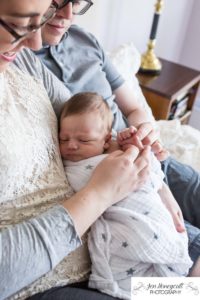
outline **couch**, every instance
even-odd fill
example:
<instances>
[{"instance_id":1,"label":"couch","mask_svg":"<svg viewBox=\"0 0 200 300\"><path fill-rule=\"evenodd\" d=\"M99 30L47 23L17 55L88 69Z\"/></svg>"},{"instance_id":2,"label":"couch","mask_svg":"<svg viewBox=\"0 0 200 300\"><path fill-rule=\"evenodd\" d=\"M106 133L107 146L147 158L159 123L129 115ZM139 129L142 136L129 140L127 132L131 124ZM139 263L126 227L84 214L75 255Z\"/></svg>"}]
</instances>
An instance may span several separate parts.
<instances>
[{"instance_id":1,"label":"couch","mask_svg":"<svg viewBox=\"0 0 200 300\"><path fill-rule=\"evenodd\" d=\"M168 121L156 121L155 125L160 132L161 140L167 150L169 151L170 155L177 159L179 161L190 165L197 170L200 171L200 131L194 128L189 125L182 125L178 119ZM132 43L122 45L118 48L112 52L108 53L113 63L119 71L127 81L130 87L133 91L135 96L152 118L152 114L151 110L147 104L139 86L138 80L135 75L138 71L140 64L140 54Z\"/></svg>"},{"instance_id":2,"label":"couch","mask_svg":"<svg viewBox=\"0 0 200 300\"><path fill-rule=\"evenodd\" d=\"M198 161L198 157L200 157L200 132L188 125L181 125L177 119L173 121L159 121L155 122L155 126L160 130L162 142L172 155L182 162L187 162L198 170L200 170L200 161ZM68 266L67 270L62 270L62 265L58 265L55 270L48 272L48 278L45 276L35 282L33 289L35 293L39 292L55 284L56 280L62 280L59 276L63 273L65 278L62 284L70 283L87 279L91 266L87 245L87 232L82 239L83 243L81 247L80 247L65 258L67 262ZM133 91L135 96L148 113L154 122L151 110L148 106L139 86L138 82L134 74L136 74L140 65L140 56L133 44L127 44L122 46L108 54L119 71L127 81ZM20 296L24 297L24 291L22 291Z\"/></svg>"}]
</instances>

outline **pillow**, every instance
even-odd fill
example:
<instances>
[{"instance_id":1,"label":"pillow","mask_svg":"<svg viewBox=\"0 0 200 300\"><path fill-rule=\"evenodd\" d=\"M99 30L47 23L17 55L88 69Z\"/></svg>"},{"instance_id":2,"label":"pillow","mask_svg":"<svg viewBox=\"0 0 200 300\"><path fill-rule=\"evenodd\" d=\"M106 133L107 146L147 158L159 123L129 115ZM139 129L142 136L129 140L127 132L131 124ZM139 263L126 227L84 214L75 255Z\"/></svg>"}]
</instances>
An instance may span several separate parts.
<instances>
[{"instance_id":1,"label":"pillow","mask_svg":"<svg viewBox=\"0 0 200 300\"><path fill-rule=\"evenodd\" d=\"M140 54L133 44L134 43L130 43L128 44L124 44L120 46L116 49L109 53L108 53L113 63L117 68L122 76L126 78L130 76L131 73L132 75L137 73L139 69L141 60L140 58Z\"/></svg>"},{"instance_id":2,"label":"pillow","mask_svg":"<svg viewBox=\"0 0 200 300\"><path fill-rule=\"evenodd\" d=\"M134 43L130 43L128 44L124 44L120 46L115 50L109 53L108 54L112 62L118 71L123 77L126 81L133 93L138 102L145 109L149 116L152 121L154 121L154 116L153 118L152 112L145 99L143 95L137 79L135 75L138 71L140 66L141 58L140 54L133 44Z\"/></svg>"},{"instance_id":3,"label":"pillow","mask_svg":"<svg viewBox=\"0 0 200 300\"><path fill-rule=\"evenodd\" d=\"M171 155L179 161L190 165L196 169L200 171L200 131L199 131L188 125L181 125L180 121L178 120L167 121L167 120L160 121L154 122L155 126L160 132L161 139L164 145ZM138 51L132 43L128 44L124 44L119 47L115 50L109 53L111 60L119 72L124 78L127 82L138 102L142 105L149 115L151 119L155 121L150 108L147 103L143 95L137 79L135 75L138 72L140 64L140 55Z\"/></svg>"},{"instance_id":4,"label":"pillow","mask_svg":"<svg viewBox=\"0 0 200 300\"><path fill-rule=\"evenodd\" d=\"M189 125L181 125L180 120L176 119L177 120L167 121L163 120L157 121L157 123L163 143L166 148L174 158L183 163L187 164L191 166L198 171L200 171L200 131L194 128Z\"/></svg>"}]
</instances>

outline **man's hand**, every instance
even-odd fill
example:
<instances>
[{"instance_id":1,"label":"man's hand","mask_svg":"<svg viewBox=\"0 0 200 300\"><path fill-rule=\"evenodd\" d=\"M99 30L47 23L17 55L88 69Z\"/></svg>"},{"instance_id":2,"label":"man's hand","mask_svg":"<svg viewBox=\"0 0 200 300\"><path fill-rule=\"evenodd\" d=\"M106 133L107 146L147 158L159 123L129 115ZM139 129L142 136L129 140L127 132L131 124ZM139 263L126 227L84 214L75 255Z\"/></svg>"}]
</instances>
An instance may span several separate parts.
<instances>
[{"instance_id":1,"label":"man's hand","mask_svg":"<svg viewBox=\"0 0 200 300\"><path fill-rule=\"evenodd\" d=\"M168 149L167 151L165 148L164 149L161 143L158 140L156 141L152 144L151 143L151 148L154 154L157 158L159 161L163 161L163 160L167 159L167 158L169 155Z\"/></svg>"},{"instance_id":2,"label":"man's hand","mask_svg":"<svg viewBox=\"0 0 200 300\"><path fill-rule=\"evenodd\" d=\"M151 148L157 159L161 161L167 159L168 155L169 157L169 152L165 149L164 149L162 145L159 141L159 134L153 127L151 122L146 122L144 123L143 123L139 126L137 131L135 135L136 135L138 139L142 142L143 145L147 145L151 146Z\"/></svg>"},{"instance_id":3,"label":"man's hand","mask_svg":"<svg viewBox=\"0 0 200 300\"><path fill-rule=\"evenodd\" d=\"M120 145L122 150L125 150L131 145L137 146L139 150L143 149L145 145L151 146L151 149L159 161L165 160L169 155L169 152L165 149L164 149L162 145L159 141L159 136L158 132L155 131L151 123L149 122L145 122L147 123L142 123L137 129L133 126L131 126L119 132L118 131L117 138L118 144Z\"/></svg>"}]
</instances>

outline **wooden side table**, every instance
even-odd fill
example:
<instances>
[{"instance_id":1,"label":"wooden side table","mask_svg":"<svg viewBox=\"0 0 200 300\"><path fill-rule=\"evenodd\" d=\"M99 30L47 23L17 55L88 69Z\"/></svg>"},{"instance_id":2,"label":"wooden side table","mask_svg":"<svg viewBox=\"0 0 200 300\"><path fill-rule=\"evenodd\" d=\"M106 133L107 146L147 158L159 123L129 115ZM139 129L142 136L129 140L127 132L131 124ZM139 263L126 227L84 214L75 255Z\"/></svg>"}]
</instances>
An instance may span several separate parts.
<instances>
[{"instance_id":1,"label":"wooden side table","mask_svg":"<svg viewBox=\"0 0 200 300\"><path fill-rule=\"evenodd\" d=\"M144 95L148 103L152 110L154 116L156 120L167 119L180 118L182 123L187 123L189 119L198 88L200 81L200 72L196 70L162 59L160 59L162 63L162 70L160 75L155 76L144 74L138 73L137 76ZM180 114L173 113L173 111L178 111L179 108ZM182 114L180 107L184 103Z\"/></svg>"}]
</instances>

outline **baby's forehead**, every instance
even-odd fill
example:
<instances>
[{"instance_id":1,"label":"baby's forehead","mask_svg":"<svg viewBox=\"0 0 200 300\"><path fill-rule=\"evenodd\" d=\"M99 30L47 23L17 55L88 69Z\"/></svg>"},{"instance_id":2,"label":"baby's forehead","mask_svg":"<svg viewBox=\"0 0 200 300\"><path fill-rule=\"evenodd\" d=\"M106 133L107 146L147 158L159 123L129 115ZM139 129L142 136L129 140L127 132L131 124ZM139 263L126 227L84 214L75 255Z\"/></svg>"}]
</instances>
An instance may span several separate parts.
<instances>
[{"instance_id":1,"label":"baby's forehead","mask_svg":"<svg viewBox=\"0 0 200 300\"><path fill-rule=\"evenodd\" d=\"M105 126L104 128L103 122L101 123L96 124L98 123L96 122L94 123L90 126L89 127L87 123L87 126L80 126L80 131L81 133L89 136L90 135L99 134L97 135L103 134L104 130Z\"/></svg>"},{"instance_id":2,"label":"baby's forehead","mask_svg":"<svg viewBox=\"0 0 200 300\"><path fill-rule=\"evenodd\" d=\"M61 119L61 127L66 131L73 131L75 130L81 133L89 135L95 133L93 132L98 132L98 134L99 134L104 131L106 122L103 119L100 113L96 111L95 112L89 111L91 112L86 112L68 115Z\"/></svg>"}]
</instances>

